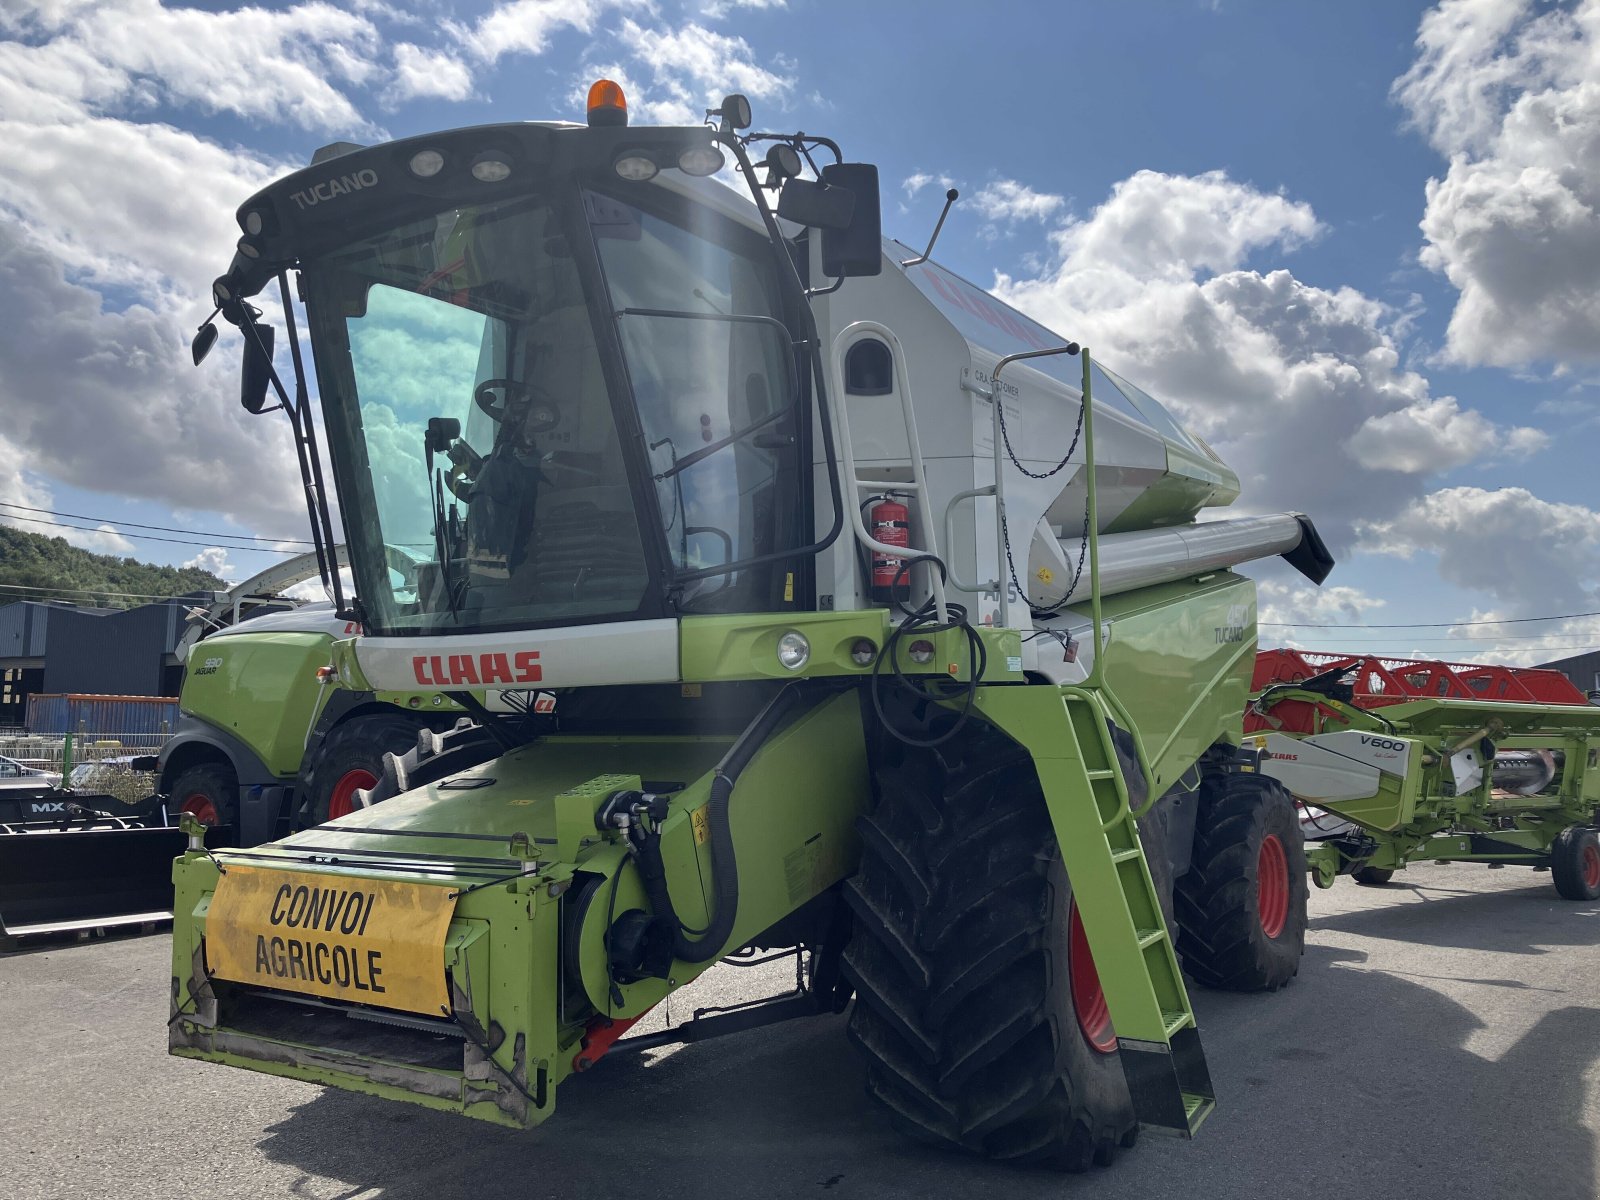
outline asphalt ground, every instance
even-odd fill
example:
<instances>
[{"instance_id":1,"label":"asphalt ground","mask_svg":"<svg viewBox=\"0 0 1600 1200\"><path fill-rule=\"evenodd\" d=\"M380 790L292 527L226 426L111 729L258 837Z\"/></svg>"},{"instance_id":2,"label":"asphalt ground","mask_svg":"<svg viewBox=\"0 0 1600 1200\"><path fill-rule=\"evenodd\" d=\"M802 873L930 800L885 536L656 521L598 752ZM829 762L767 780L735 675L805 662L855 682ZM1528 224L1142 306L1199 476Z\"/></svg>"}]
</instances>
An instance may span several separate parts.
<instances>
[{"instance_id":1,"label":"asphalt ground","mask_svg":"<svg viewBox=\"0 0 1600 1200\"><path fill-rule=\"evenodd\" d=\"M1600 1192L1595 1151L1600 1109L1600 905L1560 901L1544 873L1423 865L1381 890L1344 881L1312 898L1307 951L1299 978L1279 995L1194 994L1220 1107L1193 1143L1147 1136L1109 1168L1078 1177L1006 1168L926 1150L895 1135L868 1103L842 1018L811 1018L682 1048L614 1058L560 1086L556 1116L536 1131L517 1133L404 1105L166 1056L168 937L160 935L45 947L0 960L0 1198L296 1197L318 1200L493 1200L500 1197L920 1197L933 1196L1258 1197L1343 1196L1595 1198ZM784 967L717 968L695 986L693 1002L724 1004L785 981ZM688 988L673 1001L676 1020L691 1006Z\"/></svg>"}]
</instances>

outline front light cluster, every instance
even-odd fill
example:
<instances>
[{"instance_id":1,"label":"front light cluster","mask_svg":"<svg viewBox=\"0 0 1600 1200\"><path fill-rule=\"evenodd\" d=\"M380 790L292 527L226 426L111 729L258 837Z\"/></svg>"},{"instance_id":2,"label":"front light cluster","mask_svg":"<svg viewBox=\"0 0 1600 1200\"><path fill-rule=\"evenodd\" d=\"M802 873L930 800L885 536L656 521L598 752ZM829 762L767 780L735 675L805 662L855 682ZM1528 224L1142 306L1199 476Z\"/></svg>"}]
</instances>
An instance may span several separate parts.
<instances>
[{"instance_id":1,"label":"front light cluster","mask_svg":"<svg viewBox=\"0 0 1600 1200\"><path fill-rule=\"evenodd\" d=\"M811 648L808 640L802 632L790 630L779 637L777 647L778 662L789 671L798 671L804 668L809 660Z\"/></svg>"}]
</instances>

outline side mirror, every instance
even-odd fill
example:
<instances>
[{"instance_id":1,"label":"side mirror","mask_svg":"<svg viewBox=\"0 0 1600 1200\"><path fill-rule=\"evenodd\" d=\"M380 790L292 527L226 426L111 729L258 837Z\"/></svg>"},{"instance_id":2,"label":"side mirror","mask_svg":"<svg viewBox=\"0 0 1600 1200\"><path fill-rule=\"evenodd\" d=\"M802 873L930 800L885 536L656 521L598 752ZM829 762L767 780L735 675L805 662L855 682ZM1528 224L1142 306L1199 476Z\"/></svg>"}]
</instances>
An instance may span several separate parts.
<instances>
[{"instance_id":1,"label":"side mirror","mask_svg":"<svg viewBox=\"0 0 1600 1200\"><path fill-rule=\"evenodd\" d=\"M218 339L218 330L214 322L209 321L199 328L192 342L191 349L193 364L198 367L206 357Z\"/></svg>"},{"instance_id":2,"label":"side mirror","mask_svg":"<svg viewBox=\"0 0 1600 1200\"><path fill-rule=\"evenodd\" d=\"M267 411L267 395L272 376L272 357L275 341L275 332L271 326L256 325L255 330L260 336L260 348L247 330L245 335L241 379L241 406L255 416Z\"/></svg>"},{"instance_id":3,"label":"side mirror","mask_svg":"<svg viewBox=\"0 0 1600 1200\"><path fill-rule=\"evenodd\" d=\"M878 171L876 165L864 163L839 163L823 167L820 173L822 182L831 189L846 190L854 194L853 208L849 220L842 226L822 226L821 239L822 272L829 278L877 276L882 268L881 216Z\"/></svg>"},{"instance_id":4,"label":"side mirror","mask_svg":"<svg viewBox=\"0 0 1600 1200\"><path fill-rule=\"evenodd\" d=\"M846 188L829 186L826 181L820 182L791 177L783 186L776 209L778 217L807 227L827 230L847 228L851 222L856 200L853 192Z\"/></svg>"}]
</instances>

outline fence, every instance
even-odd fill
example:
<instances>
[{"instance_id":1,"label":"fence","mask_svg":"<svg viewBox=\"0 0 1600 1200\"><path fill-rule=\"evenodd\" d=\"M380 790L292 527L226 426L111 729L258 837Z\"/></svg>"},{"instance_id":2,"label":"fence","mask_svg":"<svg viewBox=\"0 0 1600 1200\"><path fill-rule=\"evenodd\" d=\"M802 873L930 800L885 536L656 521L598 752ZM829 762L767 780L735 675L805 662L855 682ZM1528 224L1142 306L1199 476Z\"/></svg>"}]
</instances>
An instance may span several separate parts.
<instances>
[{"instance_id":1,"label":"fence","mask_svg":"<svg viewBox=\"0 0 1600 1200\"><path fill-rule=\"evenodd\" d=\"M157 754L170 736L166 733L140 733L58 736L40 735L0 736L0 757L12 759L27 768L62 778L69 789L86 794L105 794L133 804L155 790L155 772L133 770L131 759Z\"/></svg>"}]
</instances>

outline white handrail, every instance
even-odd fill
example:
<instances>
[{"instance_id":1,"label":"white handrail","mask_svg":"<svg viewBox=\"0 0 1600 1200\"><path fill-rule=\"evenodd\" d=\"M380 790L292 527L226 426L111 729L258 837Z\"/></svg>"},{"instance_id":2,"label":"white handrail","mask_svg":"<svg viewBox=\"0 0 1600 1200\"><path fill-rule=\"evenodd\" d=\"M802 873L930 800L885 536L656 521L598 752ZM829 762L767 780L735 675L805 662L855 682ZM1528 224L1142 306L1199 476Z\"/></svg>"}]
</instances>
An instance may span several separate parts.
<instances>
[{"instance_id":1,"label":"white handrail","mask_svg":"<svg viewBox=\"0 0 1600 1200\"><path fill-rule=\"evenodd\" d=\"M836 443L843 470L856 490L891 487L914 491L921 501L921 523L926 549L894 546L874 539L865 526L858 497L848 506L856 541L871 551L903 558L921 554L938 555L935 523L911 397L910 380L903 349L897 336L887 326L875 321L861 320L844 327L834 338L829 357L830 392L837 400ZM869 336L884 342L890 351L895 386L900 398L913 482L910 486L883 480L864 480L857 474L842 368L844 357L850 348ZM935 569L929 569L930 584L940 624L948 622L948 616L943 576Z\"/></svg>"}]
</instances>

